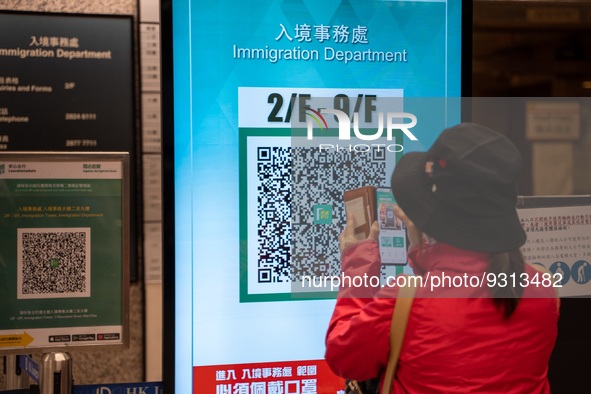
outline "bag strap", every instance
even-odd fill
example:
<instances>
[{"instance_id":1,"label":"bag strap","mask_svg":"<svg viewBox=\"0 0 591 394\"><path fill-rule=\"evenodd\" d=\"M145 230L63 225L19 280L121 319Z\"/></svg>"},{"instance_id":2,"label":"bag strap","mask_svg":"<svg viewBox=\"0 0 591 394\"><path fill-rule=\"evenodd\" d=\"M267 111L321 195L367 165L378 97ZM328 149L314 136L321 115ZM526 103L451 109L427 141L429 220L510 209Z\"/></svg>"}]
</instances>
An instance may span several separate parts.
<instances>
[{"instance_id":1,"label":"bag strap","mask_svg":"<svg viewBox=\"0 0 591 394\"><path fill-rule=\"evenodd\" d=\"M391 394L393 381L401 351L407 325L413 301L417 288L414 286L409 286L407 282L407 286L400 288L393 313L390 329L390 351L381 392L383 394Z\"/></svg>"}]
</instances>

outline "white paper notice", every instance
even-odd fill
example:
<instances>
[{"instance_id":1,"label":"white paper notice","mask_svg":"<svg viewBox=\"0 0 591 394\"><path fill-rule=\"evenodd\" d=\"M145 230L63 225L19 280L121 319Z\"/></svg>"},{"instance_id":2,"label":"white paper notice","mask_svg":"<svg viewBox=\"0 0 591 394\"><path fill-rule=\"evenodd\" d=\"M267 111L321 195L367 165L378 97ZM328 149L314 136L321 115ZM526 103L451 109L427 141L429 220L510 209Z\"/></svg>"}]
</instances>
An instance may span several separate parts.
<instances>
[{"instance_id":1,"label":"white paper notice","mask_svg":"<svg viewBox=\"0 0 591 394\"><path fill-rule=\"evenodd\" d=\"M560 296L591 296L591 206L576 206L574 207L560 207L519 209L518 213L524 228L527 233L527 243L521 248L526 263L542 265L553 274L553 285L558 289Z\"/></svg>"}]
</instances>

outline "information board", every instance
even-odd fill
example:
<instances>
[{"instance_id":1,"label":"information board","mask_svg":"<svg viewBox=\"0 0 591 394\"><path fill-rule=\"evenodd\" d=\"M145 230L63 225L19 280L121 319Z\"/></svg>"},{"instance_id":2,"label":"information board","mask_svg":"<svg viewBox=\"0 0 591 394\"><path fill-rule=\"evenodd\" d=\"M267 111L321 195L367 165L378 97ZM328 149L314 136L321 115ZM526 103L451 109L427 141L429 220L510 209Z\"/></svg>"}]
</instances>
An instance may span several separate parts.
<instances>
[{"instance_id":1,"label":"information board","mask_svg":"<svg viewBox=\"0 0 591 394\"><path fill-rule=\"evenodd\" d=\"M527 242L521 249L526 263L542 265L551 272L556 281L556 286L560 297L591 297L591 196L545 196L534 197L520 197L518 213L523 226L527 234Z\"/></svg>"},{"instance_id":2,"label":"information board","mask_svg":"<svg viewBox=\"0 0 591 394\"><path fill-rule=\"evenodd\" d=\"M0 12L0 150L39 151L78 151L83 150L132 152L135 145L134 116L133 41L131 17L95 16L56 14L12 13Z\"/></svg>"},{"instance_id":3,"label":"information board","mask_svg":"<svg viewBox=\"0 0 591 394\"><path fill-rule=\"evenodd\" d=\"M460 108L446 100L462 95L463 5L460 0L423 1L339 0L327 2L273 0L249 2L218 0L197 7L188 0L163 1L163 12L164 198L165 261L175 262L164 267L165 305L165 390L174 392L259 393L335 393L343 389L343 381L332 373L324 360L324 337L334 305L335 290L293 291L304 275L330 275L339 271L338 238L344 219L343 191L367 185L388 187L391 173L402 151L426 150L444 128L461 122Z\"/></svg>"},{"instance_id":4,"label":"information board","mask_svg":"<svg viewBox=\"0 0 591 394\"><path fill-rule=\"evenodd\" d=\"M63 14L21 12L0 12L0 151L17 151L40 152L52 151L71 152L129 152L132 178L132 195L136 195L136 161L138 134L136 128L136 94L134 62L133 18L128 16ZM131 235L135 238L138 212L134 203L131 212ZM136 246L132 244L131 278L137 277Z\"/></svg>"},{"instance_id":5,"label":"information board","mask_svg":"<svg viewBox=\"0 0 591 394\"><path fill-rule=\"evenodd\" d=\"M126 346L128 342L129 262L129 154L82 153L78 154L66 153L36 154L15 152L0 154L0 226L2 233L0 240L0 351L44 350L96 346Z\"/></svg>"}]
</instances>

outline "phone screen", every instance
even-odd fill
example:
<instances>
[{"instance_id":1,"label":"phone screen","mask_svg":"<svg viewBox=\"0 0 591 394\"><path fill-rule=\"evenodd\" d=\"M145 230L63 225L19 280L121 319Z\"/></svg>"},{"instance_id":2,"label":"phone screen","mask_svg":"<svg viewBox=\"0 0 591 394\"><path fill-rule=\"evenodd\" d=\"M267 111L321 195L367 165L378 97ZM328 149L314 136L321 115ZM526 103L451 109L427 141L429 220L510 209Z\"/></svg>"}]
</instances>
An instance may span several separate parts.
<instances>
[{"instance_id":1,"label":"phone screen","mask_svg":"<svg viewBox=\"0 0 591 394\"><path fill-rule=\"evenodd\" d=\"M394 207L396 203L391 190L387 188L378 188L376 191L376 198L377 202L376 207L376 215L379 225L380 230L379 241L380 252L382 264L393 265L407 265L406 242L406 230L402 221L395 216L394 211Z\"/></svg>"}]
</instances>

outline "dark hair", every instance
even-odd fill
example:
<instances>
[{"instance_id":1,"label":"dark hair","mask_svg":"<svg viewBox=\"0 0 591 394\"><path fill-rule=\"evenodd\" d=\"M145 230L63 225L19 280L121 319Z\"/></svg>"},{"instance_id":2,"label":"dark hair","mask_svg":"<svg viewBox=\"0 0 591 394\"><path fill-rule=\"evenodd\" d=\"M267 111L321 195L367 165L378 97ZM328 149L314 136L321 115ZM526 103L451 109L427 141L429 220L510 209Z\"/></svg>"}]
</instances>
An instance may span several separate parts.
<instances>
[{"instance_id":1,"label":"dark hair","mask_svg":"<svg viewBox=\"0 0 591 394\"><path fill-rule=\"evenodd\" d=\"M517 307L523 292L523 288L519 285L521 278L521 274L525 272L525 263L520 250L518 249L511 251L492 254L490 258L488 270L495 275L497 282L490 289L494 304L501 310L507 319L513 314ZM499 286L501 277L506 279L506 286Z\"/></svg>"}]
</instances>

